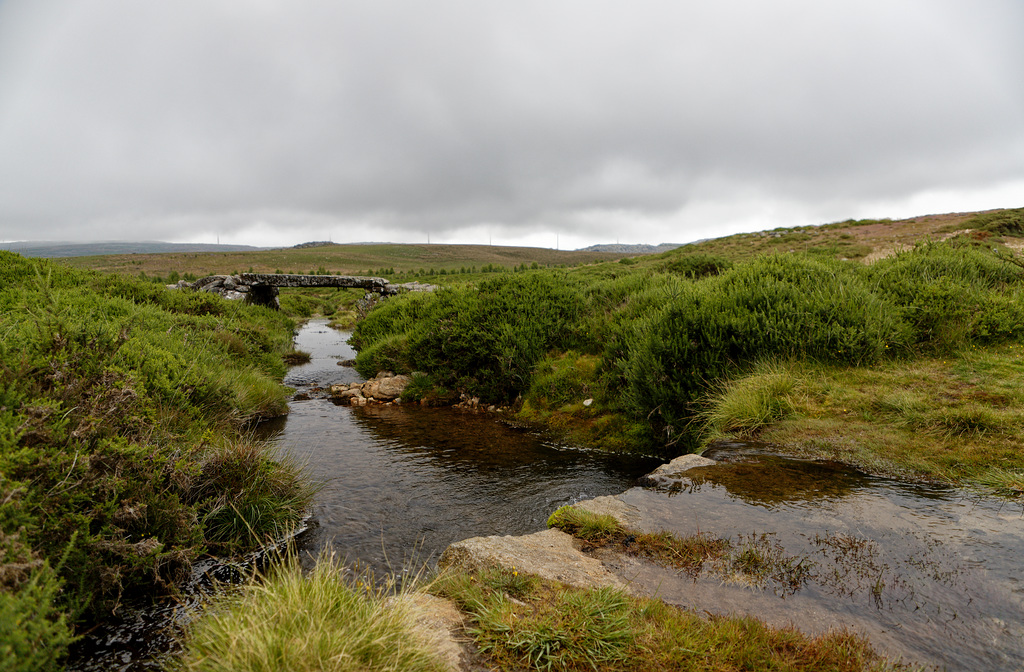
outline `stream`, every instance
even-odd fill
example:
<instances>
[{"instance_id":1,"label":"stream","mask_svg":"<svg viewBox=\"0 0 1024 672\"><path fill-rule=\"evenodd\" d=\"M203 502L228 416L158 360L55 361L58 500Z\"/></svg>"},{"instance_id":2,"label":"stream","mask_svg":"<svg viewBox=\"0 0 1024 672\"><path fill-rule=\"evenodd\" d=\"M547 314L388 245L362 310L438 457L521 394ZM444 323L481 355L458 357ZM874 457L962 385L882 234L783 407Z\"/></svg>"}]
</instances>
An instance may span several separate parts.
<instances>
[{"instance_id":1,"label":"stream","mask_svg":"<svg viewBox=\"0 0 1024 672\"><path fill-rule=\"evenodd\" d=\"M726 464L692 471L681 489L663 490L635 487L637 477L651 471L662 461L614 455L563 445L541 433L513 428L487 413L404 405L339 407L325 393L331 384L361 380L355 371L338 363L355 356L343 334L314 319L298 330L296 348L312 353L311 362L291 368L284 383L297 390L288 416L261 425L260 433L305 465L312 478L323 483L306 530L297 538L306 565L326 551L379 574L417 571L430 564L452 542L473 536L530 533L544 529L548 515L561 505L613 493L641 511L641 528L690 534L702 531L788 558L802 570L799 577L740 583L709 572L693 577L643 564L619 568L625 576L671 603L716 613L749 612L775 625L793 625L812 634L840 626L865 635L885 654L951 670L1024 670L1024 585L1020 559L1024 550L1022 506L949 488L871 477L844 466L783 458L758 445L720 445L707 455ZM98 630L68 667L73 670L155 670L161 656L173 655L172 625L189 620L187 603L134 612L123 623Z\"/></svg>"}]
</instances>

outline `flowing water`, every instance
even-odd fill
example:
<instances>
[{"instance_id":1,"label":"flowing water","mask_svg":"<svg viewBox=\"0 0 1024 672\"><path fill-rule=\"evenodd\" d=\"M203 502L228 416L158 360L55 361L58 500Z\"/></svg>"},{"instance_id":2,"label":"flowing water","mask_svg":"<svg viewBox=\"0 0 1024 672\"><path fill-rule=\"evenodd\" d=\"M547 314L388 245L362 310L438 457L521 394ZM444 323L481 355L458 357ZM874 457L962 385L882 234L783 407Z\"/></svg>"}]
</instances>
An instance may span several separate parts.
<instances>
[{"instance_id":1,"label":"flowing water","mask_svg":"<svg viewBox=\"0 0 1024 672\"><path fill-rule=\"evenodd\" d=\"M404 405L353 407L335 405L322 391L332 383L360 380L354 369L338 366L339 361L354 356L343 335L315 321L305 326L296 337L297 348L313 353L311 363L291 369L284 383L296 388L303 400L291 402L289 416L267 424L265 433L306 465L313 478L326 484L316 500L314 518L319 524L303 537L303 546L312 556L324 547L376 570L396 570L432 560L452 542L474 536L528 533L544 529L548 515L561 505L606 494L619 494L660 463L656 460L629 458L561 445L538 433L508 427L488 413Z\"/></svg>"},{"instance_id":2,"label":"flowing water","mask_svg":"<svg viewBox=\"0 0 1024 672\"><path fill-rule=\"evenodd\" d=\"M731 540L737 548L758 550L757 558L776 559L783 570L757 581L746 574L719 567L679 582L673 572L647 566L633 567L631 578L639 585L651 586L665 601L715 613L741 612L754 614L777 626L793 625L808 633L821 633L831 627L847 628L867 636L876 648L896 658L958 670L1024 670L1024 586L1021 559L1024 554L1024 514L1020 505L970 494L957 489L870 476L841 465L791 459L765 453L765 447L735 444L718 446L704 455L720 461L719 465L690 470L681 487L673 490L631 489L620 497L641 512L638 526L645 530L668 530L683 536L699 532Z\"/></svg>"},{"instance_id":3,"label":"flowing water","mask_svg":"<svg viewBox=\"0 0 1024 672\"><path fill-rule=\"evenodd\" d=\"M633 487L638 476L653 470L658 461L619 457L560 445L541 434L508 427L489 414L405 405L356 407L336 406L325 394L329 384L360 380L355 371L338 363L354 356L343 335L314 320L299 331L295 346L313 354L310 363L290 369L285 382L297 391L288 416L262 426L261 432L306 465L313 478L323 482L308 529L299 538L308 562L324 549L378 572L414 570L428 563L453 541L478 535L523 534L544 529L547 516L561 504L613 493L642 512L639 526L651 530L667 529L682 534L702 532L730 539L738 548L747 545L798 570L781 577L739 581L721 570L692 577L638 563L620 569L640 589L647 589L674 603L714 612L742 611L814 633L836 625L863 633L887 653L954 670L1024 670L1024 588L1020 559L1024 550L1024 520L1020 505L968 495L958 490L871 477L842 466L775 457L754 446L721 446L711 456L726 464L692 472L682 488L670 491ZM104 629L86 657L74 661L73 670L152 669L151 652L167 650L166 624L188 619L188 610L167 608L136 613L126 626Z\"/></svg>"}]
</instances>

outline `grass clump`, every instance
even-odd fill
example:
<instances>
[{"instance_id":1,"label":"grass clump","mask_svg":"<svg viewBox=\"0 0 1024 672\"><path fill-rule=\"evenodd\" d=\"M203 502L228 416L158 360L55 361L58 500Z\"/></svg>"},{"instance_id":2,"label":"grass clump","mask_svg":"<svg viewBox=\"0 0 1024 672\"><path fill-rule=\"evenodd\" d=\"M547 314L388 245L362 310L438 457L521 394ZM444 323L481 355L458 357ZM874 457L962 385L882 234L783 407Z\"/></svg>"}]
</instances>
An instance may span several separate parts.
<instances>
[{"instance_id":1,"label":"grass clump","mask_svg":"<svg viewBox=\"0 0 1024 672\"><path fill-rule=\"evenodd\" d=\"M749 436L764 427L788 417L793 411L792 395L797 384L797 379L787 366L775 363L764 363L757 366L749 376L731 380L722 385L722 391L710 397L705 403L705 408L700 417L704 424L704 431L709 440L724 435Z\"/></svg>"},{"instance_id":2,"label":"grass clump","mask_svg":"<svg viewBox=\"0 0 1024 672\"><path fill-rule=\"evenodd\" d=\"M168 668L177 672L245 672L314 671L335 672L416 671L431 672L445 669L414 629L413 620L404 602L389 595L388 586L378 586L370 579L349 574L331 557L321 557L314 569L305 576L295 558L274 564L265 574L213 603L202 617L192 624L185 639L185 654L171 661Z\"/></svg>"},{"instance_id":3,"label":"grass clump","mask_svg":"<svg viewBox=\"0 0 1024 672\"><path fill-rule=\"evenodd\" d=\"M547 522L548 527L555 527L581 539L592 542L604 542L624 536L625 532L624 528L613 516L605 514L597 514L575 506L568 505L559 508L551 514Z\"/></svg>"}]
</instances>

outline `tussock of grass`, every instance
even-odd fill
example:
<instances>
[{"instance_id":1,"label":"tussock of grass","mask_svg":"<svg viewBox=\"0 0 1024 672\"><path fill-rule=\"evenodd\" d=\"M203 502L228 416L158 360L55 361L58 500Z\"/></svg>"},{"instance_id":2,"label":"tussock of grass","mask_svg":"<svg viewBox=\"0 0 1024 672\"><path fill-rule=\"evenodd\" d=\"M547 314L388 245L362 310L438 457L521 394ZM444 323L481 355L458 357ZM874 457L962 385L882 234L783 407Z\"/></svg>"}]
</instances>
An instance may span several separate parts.
<instances>
[{"instance_id":1,"label":"tussock of grass","mask_svg":"<svg viewBox=\"0 0 1024 672\"><path fill-rule=\"evenodd\" d=\"M1020 497L1024 496L1024 471L993 468L988 471L979 477L978 480L981 485L988 487L1005 496L1014 497Z\"/></svg>"},{"instance_id":2,"label":"tussock of grass","mask_svg":"<svg viewBox=\"0 0 1024 672\"><path fill-rule=\"evenodd\" d=\"M302 365L311 362L311 353L293 349L283 355L283 361L290 366Z\"/></svg>"},{"instance_id":3,"label":"tussock of grass","mask_svg":"<svg viewBox=\"0 0 1024 672\"><path fill-rule=\"evenodd\" d=\"M792 395L799 380L789 366L772 362L758 364L751 375L724 383L721 392L713 395L704 403L704 411L699 415L704 424L704 433L708 440L728 434L740 436L749 436L765 426L784 419L793 412Z\"/></svg>"},{"instance_id":4,"label":"tussock of grass","mask_svg":"<svg viewBox=\"0 0 1024 672\"><path fill-rule=\"evenodd\" d=\"M206 452L199 465L197 477L190 484L184 498L199 505L205 536L212 550L228 554L278 539L285 535L306 511L319 486L308 479L303 468L293 457L276 455L270 445L250 437L221 443Z\"/></svg>"},{"instance_id":5,"label":"tussock of grass","mask_svg":"<svg viewBox=\"0 0 1024 672\"><path fill-rule=\"evenodd\" d=\"M178 672L356 672L439 671L443 669L436 656L414 633L410 616L401 600L389 599L388 587L349 574L331 557L321 557L315 569L308 575L303 574L298 562L293 559L274 565L265 575L218 600L192 625L185 641L185 655L169 662L168 669Z\"/></svg>"},{"instance_id":6,"label":"tussock of grass","mask_svg":"<svg viewBox=\"0 0 1024 672\"><path fill-rule=\"evenodd\" d=\"M552 513L547 522L548 527L555 527L581 539L593 542L603 542L625 535L625 529L613 516L605 514L597 514L575 506L562 506Z\"/></svg>"}]
</instances>

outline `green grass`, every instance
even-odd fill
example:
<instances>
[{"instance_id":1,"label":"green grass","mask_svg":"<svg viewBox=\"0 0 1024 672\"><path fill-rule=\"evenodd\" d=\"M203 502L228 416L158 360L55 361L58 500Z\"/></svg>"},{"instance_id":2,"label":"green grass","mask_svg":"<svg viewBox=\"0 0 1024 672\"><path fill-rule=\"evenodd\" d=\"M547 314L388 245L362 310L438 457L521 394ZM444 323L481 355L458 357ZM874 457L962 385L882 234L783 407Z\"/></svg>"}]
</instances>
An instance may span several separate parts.
<instances>
[{"instance_id":1,"label":"green grass","mask_svg":"<svg viewBox=\"0 0 1024 672\"><path fill-rule=\"evenodd\" d=\"M168 662L167 669L179 672L354 672L430 672L444 669L424 639L418 635L406 603L390 595L387 584L378 585L368 576L355 577L331 557L321 557L313 571L305 576L295 558L276 564L264 575L214 601L187 632L184 655Z\"/></svg>"},{"instance_id":2,"label":"green grass","mask_svg":"<svg viewBox=\"0 0 1024 672\"><path fill-rule=\"evenodd\" d=\"M839 367L802 362L759 369L736 379L708 401L706 440L735 437L754 438L786 446L794 452L857 464L874 471L928 478L961 484L985 483L1008 495L1020 491L1020 473L1024 472L1024 454L1018 449L1024 439L1024 346L1014 343L992 346L969 346L947 356L898 360L871 367ZM744 423L746 412L738 411L750 403L750 390L761 390L766 398L774 389L778 398L759 402L769 406L785 405L788 412L752 427ZM776 378L783 374L788 382L784 390L777 389Z\"/></svg>"},{"instance_id":3,"label":"green grass","mask_svg":"<svg viewBox=\"0 0 1024 672\"><path fill-rule=\"evenodd\" d=\"M797 379L788 368L773 362L758 364L751 375L725 382L721 392L713 396L707 407L699 416L703 423L706 440L711 440L725 436L749 437L764 427L787 417L793 412L793 405L790 398L796 387Z\"/></svg>"},{"instance_id":4,"label":"green grass","mask_svg":"<svg viewBox=\"0 0 1024 672\"><path fill-rule=\"evenodd\" d=\"M504 270L569 266L619 259L622 255L594 252L559 251L543 248L473 245L434 245L400 244L348 245L340 244L309 248L288 248L252 252L139 254L68 258L60 261L70 266L137 276L141 273L166 280L173 274L201 277L238 271L301 273L322 272L334 274L380 276L395 282L404 282L416 279L434 283L446 283L452 279L476 281Z\"/></svg>"}]
</instances>

